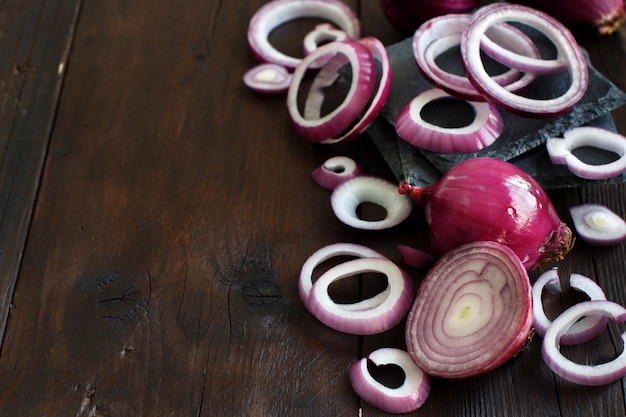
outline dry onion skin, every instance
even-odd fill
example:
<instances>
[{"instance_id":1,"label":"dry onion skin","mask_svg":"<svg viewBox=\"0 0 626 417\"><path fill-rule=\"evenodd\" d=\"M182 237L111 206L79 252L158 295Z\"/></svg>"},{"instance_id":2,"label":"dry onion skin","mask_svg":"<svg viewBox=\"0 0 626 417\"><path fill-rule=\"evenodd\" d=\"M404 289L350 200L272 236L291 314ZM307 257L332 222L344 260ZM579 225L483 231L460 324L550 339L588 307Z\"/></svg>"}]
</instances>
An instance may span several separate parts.
<instances>
[{"instance_id":1,"label":"dry onion skin","mask_svg":"<svg viewBox=\"0 0 626 417\"><path fill-rule=\"evenodd\" d=\"M531 287L525 268L519 259L511 249L498 243L486 241L463 245L442 256L428 273L421 284L407 320L406 331L407 350L415 363L429 375L447 378L462 378L481 374L496 368L515 355L526 342L530 332L533 317Z\"/></svg>"}]
</instances>

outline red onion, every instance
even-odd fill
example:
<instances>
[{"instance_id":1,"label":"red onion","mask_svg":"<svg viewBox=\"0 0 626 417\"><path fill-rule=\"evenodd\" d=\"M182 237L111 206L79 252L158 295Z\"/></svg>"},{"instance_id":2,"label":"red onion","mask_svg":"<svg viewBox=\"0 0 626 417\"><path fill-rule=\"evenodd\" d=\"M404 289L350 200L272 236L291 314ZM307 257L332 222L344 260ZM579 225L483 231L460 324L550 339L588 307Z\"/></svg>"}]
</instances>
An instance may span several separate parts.
<instances>
[{"instance_id":1,"label":"red onion","mask_svg":"<svg viewBox=\"0 0 626 417\"><path fill-rule=\"evenodd\" d=\"M449 14L467 13L479 5L479 0L379 0L379 3L385 16L395 29L407 36L412 35L419 25L431 18L438 16Z\"/></svg>"},{"instance_id":2,"label":"red onion","mask_svg":"<svg viewBox=\"0 0 626 417\"><path fill-rule=\"evenodd\" d=\"M474 111L474 117L473 122L466 126L458 127L443 127L429 122L423 119L421 113L425 105L436 100L452 97L442 90L436 88L427 90L419 94L400 110L394 123L399 137L417 147L438 153L465 153L477 151L492 144L501 134L503 127L503 120L500 113L496 107L489 103L481 102L466 101Z\"/></svg>"},{"instance_id":3,"label":"red onion","mask_svg":"<svg viewBox=\"0 0 626 417\"><path fill-rule=\"evenodd\" d=\"M493 158L473 158L454 165L435 184L424 187L401 184L398 191L408 194L424 208L429 228L430 241L435 255L439 256L462 244L477 241L496 241L513 249L528 270L545 262L563 259L573 244L571 230L559 218L547 194L532 177L513 164Z\"/></svg>"},{"instance_id":4,"label":"red onion","mask_svg":"<svg viewBox=\"0 0 626 417\"><path fill-rule=\"evenodd\" d=\"M355 161L349 157L341 156L336 156L330 158L312 172L312 179L320 186L331 190L335 188L340 184L350 179L364 174L363 168Z\"/></svg>"},{"instance_id":5,"label":"red onion","mask_svg":"<svg viewBox=\"0 0 626 417\"><path fill-rule=\"evenodd\" d=\"M255 57L262 62L269 62L281 65L287 68L295 68L302 59L289 56L279 51L269 42L268 37L273 30L285 23L300 18L310 17L324 19L333 23L351 38L360 39L360 22L354 11L341 1L337 0L273 0L262 6L254 15L250 21L247 34L249 47Z\"/></svg>"},{"instance_id":6,"label":"red onion","mask_svg":"<svg viewBox=\"0 0 626 417\"><path fill-rule=\"evenodd\" d=\"M307 55L311 53L320 46L325 43L336 41L344 41L349 39L348 35L343 31L328 23L323 23L318 25L310 32L306 35L303 41L303 45L304 55Z\"/></svg>"},{"instance_id":7,"label":"red onion","mask_svg":"<svg viewBox=\"0 0 626 417\"><path fill-rule=\"evenodd\" d=\"M415 363L429 375L448 378L461 378L482 374L499 366L516 354L528 339L532 322L532 307L531 286L525 269L520 260L511 249L496 242L473 242L453 249L440 258L423 280L407 319L406 334L407 349Z\"/></svg>"},{"instance_id":8,"label":"red onion","mask_svg":"<svg viewBox=\"0 0 626 417\"><path fill-rule=\"evenodd\" d=\"M624 350L613 360L599 364L578 364L565 357L559 350L559 342L563 334L578 320L585 316L602 315L609 317L616 323L626 322L626 308L612 301L600 300L580 302L569 308L558 316L547 330L542 343L542 353L544 360L552 371L564 379L577 384L592 386L606 385L620 379L626 375L626 350ZM622 343L626 343L626 332L621 335Z\"/></svg>"},{"instance_id":9,"label":"red onion","mask_svg":"<svg viewBox=\"0 0 626 417\"><path fill-rule=\"evenodd\" d=\"M615 132L602 128L586 126L572 128L565 132L563 138L547 138L546 147L552 163L566 165L573 174L582 178L594 180L611 178L626 172L626 137ZM620 158L609 163L601 164L589 164L581 161L571 150L585 146L600 149L617 154Z\"/></svg>"},{"instance_id":10,"label":"red onion","mask_svg":"<svg viewBox=\"0 0 626 417\"><path fill-rule=\"evenodd\" d=\"M292 77L290 73L282 66L270 63L266 63L257 65L246 72L243 77L244 83L250 88L260 93L273 94L283 93L287 91L291 82Z\"/></svg>"},{"instance_id":11,"label":"red onion","mask_svg":"<svg viewBox=\"0 0 626 417\"><path fill-rule=\"evenodd\" d=\"M546 12L565 23L570 23L587 25L593 28L601 35L608 35L616 31L624 19L625 13L623 0L554 0L544 1L536 0L532 2L533 6Z\"/></svg>"},{"instance_id":12,"label":"red onion","mask_svg":"<svg viewBox=\"0 0 626 417\"><path fill-rule=\"evenodd\" d=\"M610 246L619 244L626 240L626 221L621 217L607 207L599 204L583 204L570 207L570 214L574 222L574 226L581 239L591 245L596 246Z\"/></svg>"},{"instance_id":13,"label":"red onion","mask_svg":"<svg viewBox=\"0 0 626 417\"><path fill-rule=\"evenodd\" d=\"M349 377L354 390L362 398L379 409L389 413L407 413L417 410L426 400L430 391L430 379L420 368L415 365L406 351L395 348L381 348L374 351L351 366L349 372ZM376 366L393 365L400 367L405 376L403 384L396 388L390 388L376 380L371 374L368 368L370 362Z\"/></svg>"},{"instance_id":14,"label":"red onion","mask_svg":"<svg viewBox=\"0 0 626 417\"><path fill-rule=\"evenodd\" d=\"M397 247L400 254L404 263L407 265L420 269L428 267L434 263L436 259L430 254L415 248L406 245L398 244Z\"/></svg>"},{"instance_id":15,"label":"red onion","mask_svg":"<svg viewBox=\"0 0 626 417\"><path fill-rule=\"evenodd\" d=\"M547 330L552 322L546 315L543 305L542 296L544 288L553 293L561 293L561 287L557 269L554 268L543 273L533 285L532 289L533 299L533 313L534 317L533 324L535 331L539 336L544 337ZM575 323L561 336L560 343L564 345L571 345L583 343L592 339L602 332L605 328L608 319L603 315L586 316ZM583 275L577 274L571 274L569 278L570 287L585 294L592 300L606 300L605 294L601 287L593 280Z\"/></svg>"},{"instance_id":16,"label":"red onion","mask_svg":"<svg viewBox=\"0 0 626 417\"><path fill-rule=\"evenodd\" d=\"M390 329L398 324L403 319L411 305L413 297L413 284L408 274L387 258L357 258L340 264L329 269L314 283L308 297L304 301L306 308L320 321L335 330L351 334L368 335L380 333ZM388 284L384 291L374 296L352 304L338 304L330 297L328 290L331 284L342 279L359 276L367 273L378 273L386 276Z\"/></svg>"},{"instance_id":17,"label":"red onion","mask_svg":"<svg viewBox=\"0 0 626 417\"><path fill-rule=\"evenodd\" d=\"M495 3L495 5L485 6L474 13L462 36L461 51L465 68L468 78L479 92L497 105L522 116L543 117L553 117L569 111L585 94L588 84L588 73L587 64L580 48L570 31L555 19L548 15L535 9L520 5L504 3ZM530 26L546 35L556 47L559 61L567 63L567 70L570 82L568 89L558 97L546 99L535 99L522 96L509 91L498 84L486 71L481 60L481 43L486 31L494 25L509 21L517 22Z\"/></svg>"},{"instance_id":18,"label":"red onion","mask_svg":"<svg viewBox=\"0 0 626 417\"><path fill-rule=\"evenodd\" d=\"M413 206L410 199L398 194L396 186L390 182L380 178L362 175L343 182L333 190L331 197L331 206L337 218L345 224L358 229L367 230L379 230L391 228L403 222L412 212ZM386 212L384 219L368 220L360 218L357 211L363 203L370 203L384 208Z\"/></svg>"}]
</instances>

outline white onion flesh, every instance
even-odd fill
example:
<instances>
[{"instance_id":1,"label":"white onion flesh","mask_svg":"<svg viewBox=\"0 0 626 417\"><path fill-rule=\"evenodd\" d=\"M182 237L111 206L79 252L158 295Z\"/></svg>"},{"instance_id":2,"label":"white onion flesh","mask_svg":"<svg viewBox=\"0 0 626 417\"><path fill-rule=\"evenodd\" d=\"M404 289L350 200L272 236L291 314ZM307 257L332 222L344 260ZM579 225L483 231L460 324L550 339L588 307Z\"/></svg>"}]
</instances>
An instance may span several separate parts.
<instances>
[{"instance_id":1,"label":"white onion flesh","mask_svg":"<svg viewBox=\"0 0 626 417\"><path fill-rule=\"evenodd\" d=\"M348 180L358 176L364 175L364 171L360 164L359 164L351 158L344 156L336 156L328 159L321 165L314 170L311 175L313 180L322 187L327 189L332 190L342 183Z\"/></svg>"},{"instance_id":2,"label":"white onion flesh","mask_svg":"<svg viewBox=\"0 0 626 417\"><path fill-rule=\"evenodd\" d=\"M542 296L544 288L549 290L552 293L561 293L561 286L558 274L558 270L554 268L543 273L533 285L532 289L533 297L533 307L534 315L533 326L536 332L539 336L544 337L547 330L552 322L547 316L543 307ZM596 315L594 316L586 316L575 323L561 336L560 341L561 345L573 345L583 343L592 339L602 332L606 326L607 318L603 315ZM593 280L581 274L571 274L569 278L570 287L585 294L592 300L606 300L605 294L601 287Z\"/></svg>"},{"instance_id":3,"label":"white onion flesh","mask_svg":"<svg viewBox=\"0 0 626 417\"><path fill-rule=\"evenodd\" d=\"M430 377L415 365L406 351L396 348L381 348L372 352L366 357L356 362L350 367L349 376L352 386L356 393L367 402L381 410L390 413L407 413L417 410L426 400L430 391ZM376 380L368 370L368 361L376 366L395 365L401 368L405 376L403 384L396 388L390 388Z\"/></svg>"},{"instance_id":4,"label":"white onion flesh","mask_svg":"<svg viewBox=\"0 0 626 417\"><path fill-rule=\"evenodd\" d=\"M305 306L316 318L329 327L335 330L351 334L362 335L369 335L381 333L397 325L406 314L411 305L413 297L413 286L410 277L400 268L387 258L359 258L341 263L329 269L313 284L309 296L305 301ZM344 279L356 277L368 273L379 273L385 275L387 279L387 288L374 296L355 303L347 304L336 303L331 297L328 291L331 284Z\"/></svg>"},{"instance_id":5,"label":"white onion flesh","mask_svg":"<svg viewBox=\"0 0 626 417\"><path fill-rule=\"evenodd\" d=\"M566 165L573 174L581 178L593 180L613 178L626 172L626 137L615 132L602 128L587 126L580 126L568 130L564 133L563 138L547 138L546 146L551 162L555 164ZM581 147L591 147L614 153L620 157L616 160L605 164L592 164L586 163L579 159L572 151Z\"/></svg>"},{"instance_id":6,"label":"white onion flesh","mask_svg":"<svg viewBox=\"0 0 626 417\"><path fill-rule=\"evenodd\" d=\"M546 363L554 373L566 380L580 385L597 386L609 384L618 380L626 375L626 351L622 350L620 354L611 361L599 364L579 364L565 357L559 350L560 339L570 326L583 317L587 316L602 315L612 319L616 323L626 322L626 308L612 301L600 300L580 302L569 308L558 316L547 330L542 343L542 355ZM621 338L626 344L626 333L622 333Z\"/></svg>"},{"instance_id":7,"label":"white onion flesh","mask_svg":"<svg viewBox=\"0 0 626 417\"><path fill-rule=\"evenodd\" d=\"M611 246L619 244L626 240L626 221L621 217L607 207L599 204L580 204L582 205L572 206L569 210L576 230L581 239L591 245L596 246Z\"/></svg>"},{"instance_id":8,"label":"white onion flesh","mask_svg":"<svg viewBox=\"0 0 626 417\"><path fill-rule=\"evenodd\" d=\"M384 179L370 176L362 175L343 182L333 190L331 197L331 206L334 213L340 221L349 226L364 230L379 230L388 229L401 223L408 218L413 209L413 205L409 197L398 193L396 185ZM385 208L385 218L378 220L370 220L362 219L358 213L358 209L365 203L370 203Z\"/></svg>"},{"instance_id":9,"label":"white onion flesh","mask_svg":"<svg viewBox=\"0 0 626 417\"><path fill-rule=\"evenodd\" d=\"M394 124L399 137L417 147L438 153L465 153L478 151L492 144L501 134L503 127L503 119L497 108L490 103L484 102L465 101L473 108L475 115L473 121L469 125L460 127L442 127L424 120L421 114L424 107L429 103L438 99L453 97L443 90L435 88L424 91L419 94L400 110Z\"/></svg>"}]
</instances>

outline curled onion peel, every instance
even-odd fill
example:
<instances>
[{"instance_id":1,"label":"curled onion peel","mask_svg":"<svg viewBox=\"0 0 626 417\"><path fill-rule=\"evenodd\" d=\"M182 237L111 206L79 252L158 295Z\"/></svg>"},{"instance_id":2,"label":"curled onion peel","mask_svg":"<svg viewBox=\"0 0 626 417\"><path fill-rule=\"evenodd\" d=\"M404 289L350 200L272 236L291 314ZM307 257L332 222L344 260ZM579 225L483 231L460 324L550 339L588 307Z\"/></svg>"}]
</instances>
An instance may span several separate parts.
<instances>
[{"instance_id":1,"label":"curled onion peel","mask_svg":"<svg viewBox=\"0 0 626 417\"><path fill-rule=\"evenodd\" d=\"M427 90L419 94L400 110L394 124L399 137L417 147L428 150L441 153L465 153L477 151L492 144L501 134L503 127L503 119L497 108L490 103L482 102L466 101L474 110L474 121L467 126L457 127L442 127L424 120L421 113L425 105L438 99L451 97L447 92L437 88Z\"/></svg>"},{"instance_id":2,"label":"curled onion peel","mask_svg":"<svg viewBox=\"0 0 626 417\"><path fill-rule=\"evenodd\" d=\"M599 204L583 204L570 207L570 214L574 222L574 226L581 239L591 245L596 246L610 246L619 244L626 240L626 221L621 217L607 207Z\"/></svg>"},{"instance_id":3,"label":"curled onion peel","mask_svg":"<svg viewBox=\"0 0 626 417\"><path fill-rule=\"evenodd\" d=\"M270 63L263 63L265 64L260 64L250 69L244 74L243 79L244 83L250 88L260 93L269 94L276 94L283 93L287 91L291 82L292 77L290 73L282 66Z\"/></svg>"},{"instance_id":4,"label":"curled onion peel","mask_svg":"<svg viewBox=\"0 0 626 417\"><path fill-rule=\"evenodd\" d=\"M410 356L406 351L395 348L381 348L372 352L366 357L356 362L350 367L349 376L352 386L356 393L367 402L381 410L390 413L407 413L417 410L426 400L430 391L430 379L412 360ZM368 370L368 360L377 366L395 365L401 368L405 376L403 384L396 388L390 388L376 380Z\"/></svg>"},{"instance_id":5,"label":"curled onion peel","mask_svg":"<svg viewBox=\"0 0 626 417\"><path fill-rule=\"evenodd\" d=\"M288 91L287 100L287 108L294 127L300 136L312 142L322 142L340 135L357 119L368 103L376 87L376 67L371 51L361 43L354 41L333 42L319 47L310 54L306 56L296 68L293 74L293 79ZM338 70L346 64L350 65L352 73L352 81L345 98L342 103L331 112L325 115L321 114L322 104L325 98L323 88L334 84L339 75ZM332 58L326 62L312 83L305 106L305 115L301 114L298 104L298 96L300 92L302 82L314 63L321 57L326 56L330 53L334 54Z\"/></svg>"},{"instance_id":6,"label":"curled onion peel","mask_svg":"<svg viewBox=\"0 0 626 417\"><path fill-rule=\"evenodd\" d=\"M353 10L340 0L273 0L260 7L250 20L247 34L249 47L255 57L262 62L270 62L292 69L298 66L302 62L300 58L289 56L277 50L268 40L270 33L279 26L295 19L308 17L324 19L331 22L353 39L360 39L360 22Z\"/></svg>"},{"instance_id":7,"label":"curled onion peel","mask_svg":"<svg viewBox=\"0 0 626 417\"><path fill-rule=\"evenodd\" d=\"M364 171L360 164L359 164L351 158L344 156L336 156L328 159L321 165L312 172L312 179L319 185L324 188L332 190L333 189L340 184L350 179L364 174Z\"/></svg>"},{"instance_id":8,"label":"curled onion peel","mask_svg":"<svg viewBox=\"0 0 626 417\"><path fill-rule=\"evenodd\" d=\"M398 194L396 186L390 182L381 178L363 175L346 181L335 188L331 195L331 206L336 217L345 224L358 229L367 230L381 230L391 228L406 220L413 210L413 205L409 199L402 195ZM357 211L363 203L370 203L380 206L385 209L386 215L382 220L367 220L360 218Z\"/></svg>"},{"instance_id":9,"label":"curled onion peel","mask_svg":"<svg viewBox=\"0 0 626 417\"><path fill-rule=\"evenodd\" d=\"M332 329L350 334L363 335L377 334L390 329L400 323L410 307L413 299L413 284L408 274L387 258L378 258L368 257L346 261L327 270L313 285L308 297L304 302L307 309L319 320ZM383 291L374 296L355 303L347 304L338 304L330 296L328 292L329 287L333 282L367 273L380 273L386 275L388 285Z\"/></svg>"},{"instance_id":10,"label":"curled onion peel","mask_svg":"<svg viewBox=\"0 0 626 417\"><path fill-rule=\"evenodd\" d=\"M547 330L542 343L542 355L546 363L552 371L564 379L577 384L591 386L606 385L618 380L626 375L626 350L622 350L618 356L611 361L595 365L585 365L574 362L563 355L559 349L560 340L569 327L583 317L588 316L603 315L611 319L616 323L626 322L626 308L612 301L600 300L593 300L579 303L569 308L558 316ZM626 344L626 333L622 333L621 338Z\"/></svg>"},{"instance_id":11,"label":"curled onion peel","mask_svg":"<svg viewBox=\"0 0 626 417\"><path fill-rule=\"evenodd\" d=\"M305 262L301 269L298 282L298 289L301 300L306 304L313 285L313 274L315 269L325 262L331 259L345 256L361 258L371 257L378 258L384 257L382 254L366 246L350 243L335 243L323 247L314 252Z\"/></svg>"},{"instance_id":12,"label":"curled onion peel","mask_svg":"<svg viewBox=\"0 0 626 417\"><path fill-rule=\"evenodd\" d=\"M570 31L554 18L538 10L517 4L497 3L496 6L486 6L480 9L472 15L472 19L463 32L461 44L461 52L467 76L477 90L495 104L512 112L523 116L548 118L562 114L568 111L580 101L586 92L589 80L587 65L581 50ZM535 99L521 96L507 90L494 81L484 68L480 55L481 47L481 41L486 31L492 26L496 24L510 21L517 22L528 25L540 31L552 41L557 49L557 55L562 62L566 61L570 84L566 91L558 97L547 99Z\"/></svg>"},{"instance_id":13,"label":"curled onion peel","mask_svg":"<svg viewBox=\"0 0 626 417\"><path fill-rule=\"evenodd\" d=\"M561 293L561 286L557 269L553 268L543 273L533 285L532 289L533 299L533 326L537 334L544 337L547 330L552 323L545 313L542 300L542 296L544 288L553 293ZM592 315L583 317L575 323L561 335L560 342L563 345L571 345L583 343L592 339L606 329L607 317L603 315ZM569 278L570 287L585 294L592 300L606 300L605 294L601 287L593 280L581 274L571 274Z\"/></svg>"},{"instance_id":14,"label":"curled onion peel","mask_svg":"<svg viewBox=\"0 0 626 417\"><path fill-rule=\"evenodd\" d=\"M547 138L546 147L552 163L566 165L573 174L582 178L594 180L611 178L620 175L626 171L626 137L615 132L602 128L587 126L580 126L566 131L563 138ZM601 149L619 155L618 159L612 162L604 164L589 164L582 161L572 153L573 150L585 146Z\"/></svg>"},{"instance_id":15,"label":"curled onion peel","mask_svg":"<svg viewBox=\"0 0 626 417\"><path fill-rule=\"evenodd\" d=\"M563 259L573 245L572 233L568 226L561 221L548 196L535 179L513 164L493 158L473 158L454 165L434 184L422 188L402 183L399 188L399 192L409 194L411 198L423 207L429 227L429 236L434 255L439 256L460 245L476 241L495 241L512 248L529 271L543 263Z\"/></svg>"},{"instance_id":16,"label":"curled onion peel","mask_svg":"<svg viewBox=\"0 0 626 417\"><path fill-rule=\"evenodd\" d=\"M427 274L420 286L407 320L406 333L407 350L416 364L429 375L448 378L461 378L482 374L495 368L514 356L528 339L532 322L532 304L531 287L525 268L517 256L510 248L495 242L473 242L452 250L440 258Z\"/></svg>"}]
</instances>

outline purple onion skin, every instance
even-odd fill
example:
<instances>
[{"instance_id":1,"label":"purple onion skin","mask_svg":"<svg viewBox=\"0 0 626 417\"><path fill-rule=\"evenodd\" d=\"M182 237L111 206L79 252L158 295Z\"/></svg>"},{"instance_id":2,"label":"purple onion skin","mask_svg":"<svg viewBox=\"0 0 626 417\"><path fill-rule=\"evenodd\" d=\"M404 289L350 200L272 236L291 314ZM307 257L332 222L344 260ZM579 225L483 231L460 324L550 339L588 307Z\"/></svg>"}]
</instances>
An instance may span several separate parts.
<instances>
[{"instance_id":1,"label":"purple onion skin","mask_svg":"<svg viewBox=\"0 0 626 417\"><path fill-rule=\"evenodd\" d=\"M563 259L573 245L572 233L568 226L561 221L547 194L532 177L513 164L492 158L474 158L455 165L434 184L421 188L404 184L400 184L400 193L407 193L424 208L429 228L429 236L433 252L439 256L463 244L478 241L495 241L510 247L518 256L528 271L544 263Z\"/></svg>"},{"instance_id":2,"label":"purple onion skin","mask_svg":"<svg viewBox=\"0 0 626 417\"><path fill-rule=\"evenodd\" d=\"M408 36L412 35L419 26L426 21L434 17L452 13L467 13L478 6L480 0L379 0L380 6L385 16L392 26L402 34Z\"/></svg>"}]
</instances>

